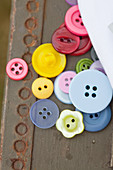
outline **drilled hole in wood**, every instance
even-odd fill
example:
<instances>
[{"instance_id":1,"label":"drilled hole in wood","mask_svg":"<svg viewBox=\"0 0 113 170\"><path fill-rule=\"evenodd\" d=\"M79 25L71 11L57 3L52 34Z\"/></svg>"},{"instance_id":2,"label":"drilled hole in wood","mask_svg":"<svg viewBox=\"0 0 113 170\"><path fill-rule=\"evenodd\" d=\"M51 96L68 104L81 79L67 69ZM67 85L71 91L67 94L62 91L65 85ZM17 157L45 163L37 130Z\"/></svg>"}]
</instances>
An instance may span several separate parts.
<instances>
[{"instance_id":1,"label":"drilled hole in wood","mask_svg":"<svg viewBox=\"0 0 113 170\"><path fill-rule=\"evenodd\" d=\"M16 133L21 136L25 135L28 131L27 125L22 122L18 124L15 128Z\"/></svg>"},{"instance_id":2,"label":"drilled hole in wood","mask_svg":"<svg viewBox=\"0 0 113 170\"><path fill-rule=\"evenodd\" d=\"M31 12L38 12L39 8L39 2L35 2L34 0L30 1L28 1L26 6L28 11Z\"/></svg>"},{"instance_id":3,"label":"drilled hole in wood","mask_svg":"<svg viewBox=\"0 0 113 170\"><path fill-rule=\"evenodd\" d=\"M15 159L11 160L12 162L12 168L15 170L23 170L24 167L25 169L25 164L23 160L19 159Z\"/></svg>"},{"instance_id":4,"label":"drilled hole in wood","mask_svg":"<svg viewBox=\"0 0 113 170\"><path fill-rule=\"evenodd\" d=\"M16 141L14 143L14 148L16 152L21 152L25 151L26 147L26 145L24 141L20 140Z\"/></svg>"},{"instance_id":5,"label":"drilled hole in wood","mask_svg":"<svg viewBox=\"0 0 113 170\"><path fill-rule=\"evenodd\" d=\"M29 112L29 108L27 104L20 104L17 108L17 112L21 117L25 117L28 116Z\"/></svg>"},{"instance_id":6,"label":"drilled hole in wood","mask_svg":"<svg viewBox=\"0 0 113 170\"><path fill-rule=\"evenodd\" d=\"M36 45L37 41L37 36L32 34L28 34L24 36L23 40L24 44L28 47L32 47Z\"/></svg>"},{"instance_id":7,"label":"drilled hole in wood","mask_svg":"<svg viewBox=\"0 0 113 170\"><path fill-rule=\"evenodd\" d=\"M27 64L31 64L31 62L32 54L29 52L25 53L22 57L22 59L26 61Z\"/></svg>"},{"instance_id":8,"label":"drilled hole in wood","mask_svg":"<svg viewBox=\"0 0 113 170\"><path fill-rule=\"evenodd\" d=\"M38 25L37 20L36 18L32 17L30 18L28 18L25 22L25 26L29 32L30 31L31 31L37 28Z\"/></svg>"},{"instance_id":9,"label":"drilled hole in wood","mask_svg":"<svg viewBox=\"0 0 113 170\"><path fill-rule=\"evenodd\" d=\"M19 90L19 97L24 100L28 100L26 99L30 98L31 94L32 94L30 89L26 87L23 87L23 88Z\"/></svg>"},{"instance_id":10,"label":"drilled hole in wood","mask_svg":"<svg viewBox=\"0 0 113 170\"><path fill-rule=\"evenodd\" d=\"M26 81L31 80L33 77L33 73L29 68L27 76L23 79Z\"/></svg>"}]
</instances>

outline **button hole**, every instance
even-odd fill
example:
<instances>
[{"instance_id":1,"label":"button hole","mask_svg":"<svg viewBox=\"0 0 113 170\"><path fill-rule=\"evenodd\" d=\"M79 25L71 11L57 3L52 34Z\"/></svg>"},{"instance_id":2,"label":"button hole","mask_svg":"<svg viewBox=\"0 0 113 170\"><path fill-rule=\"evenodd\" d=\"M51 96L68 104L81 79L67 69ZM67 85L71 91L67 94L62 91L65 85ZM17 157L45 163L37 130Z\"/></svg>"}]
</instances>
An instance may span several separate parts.
<instances>
[{"instance_id":1,"label":"button hole","mask_svg":"<svg viewBox=\"0 0 113 170\"><path fill-rule=\"evenodd\" d=\"M19 73L17 70L16 72L17 76Z\"/></svg>"},{"instance_id":2,"label":"button hole","mask_svg":"<svg viewBox=\"0 0 113 170\"><path fill-rule=\"evenodd\" d=\"M70 80L74 79L72 78L71 76Z\"/></svg>"},{"instance_id":3,"label":"button hole","mask_svg":"<svg viewBox=\"0 0 113 170\"><path fill-rule=\"evenodd\" d=\"M96 112L95 117L98 117L98 114Z\"/></svg>"},{"instance_id":4,"label":"button hole","mask_svg":"<svg viewBox=\"0 0 113 170\"><path fill-rule=\"evenodd\" d=\"M64 38L60 38L60 41L63 42L64 42Z\"/></svg>"},{"instance_id":5,"label":"button hole","mask_svg":"<svg viewBox=\"0 0 113 170\"><path fill-rule=\"evenodd\" d=\"M95 92L94 94L93 92L92 97L95 98L96 96Z\"/></svg>"},{"instance_id":6,"label":"button hole","mask_svg":"<svg viewBox=\"0 0 113 170\"><path fill-rule=\"evenodd\" d=\"M44 111L48 110L46 109L48 108L43 108Z\"/></svg>"},{"instance_id":7,"label":"button hole","mask_svg":"<svg viewBox=\"0 0 113 170\"><path fill-rule=\"evenodd\" d=\"M11 71L14 71L16 69L12 68L11 67Z\"/></svg>"},{"instance_id":8,"label":"button hole","mask_svg":"<svg viewBox=\"0 0 113 170\"><path fill-rule=\"evenodd\" d=\"M90 89L90 86L88 85L87 84L85 88L88 90Z\"/></svg>"},{"instance_id":9,"label":"button hole","mask_svg":"<svg viewBox=\"0 0 113 170\"><path fill-rule=\"evenodd\" d=\"M93 117L92 113L90 116L91 120Z\"/></svg>"},{"instance_id":10,"label":"button hole","mask_svg":"<svg viewBox=\"0 0 113 170\"><path fill-rule=\"evenodd\" d=\"M84 25L82 21L81 25L84 26Z\"/></svg>"},{"instance_id":11,"label":"button hole","mask_svg":"<svg viewBox=\"0 0 113 170\"><path fill-rule=\"evenodd\" d=\"M72 42L71 39L67 39L67 42L70 43Z\"/></svg>"},{"instance_id":12,"label":"button hole","mask_svg":"<svg viewBox=\"0 0 113 170\"><path fill-rule=\"evenodd\" d=\"M18 65L18 63L15 63L16 68Z\"/></svg>"},{"instance_id":13,"label":"button hole","mask_svg":"<svg viewBox=\"0 0 113 170\"><path fill-rule=\"evenodd\" d=\"M47 115L50 116L52 114L49 112L47 112Z\"/></svg>"},{"instance_id":14,"label":"button hole","mask_svg":"<svg viewBox=\"0 0 113 170\"><path fill-rule=\"evenodd\" d=\"M42 112L40 110L39 114L42 115Z\"/></svg>"},{"instance_id":15,"label":"button hole","mask_svg":"<svg viewBox=\"0 0 113 170\"><path fill-rule=\"evenodd\" d=\"M20 67L18 68L21 70L24 68Z\"/></svg>"},{"instance_id":16,"label":"button hole","mask_svg":"<svg viewBox=\"0 0 113 170\"><path fill-rule=\"evenodd\" d=\"M75 119L70 120L73 122L75 122Z\"/></svg>"},{"instance_id":17,"label":"button hole","mask_svg":"<svg viewBox=\"0 0 113 170\"><path fill-rule=\"evenodd\" d=\"M38 89L40 92L42 90L40 86Z\"/></svg>"},{"instance_id":18,"label":"button hole","mask_svg":"<svg viewBox=\"0 0 113 170\"><path fill-rule=\"evenodd\" d=\"M77 22L79 22L79 19L74 20Z\"/></svg>"},{"instance_id":19,"label":"button hole","mask_svg":"<svg viewBox=\"0 0 113 170\"><path fill-rule=\"evenodd\" d=\"M86 67L85 63L83 66L84 67Z\"/></svg>"},{"instance_id":20,"label":"button hole","mask_svg":"<svg viewBox=\"0 0 113 170\"><path fill-rule=\"evenodd\" d=\"M67 128L71 127L69 126L71 125L67 124Z\"/></svg>"},{"instance_id":21,"label":"button hole","mask_svg":"<svg viewBox=\"0 0 113 170\"><path fill-rule=\"evenodd\" d=\"M68 78L65 78L65 81L68 81Z\"/></svg>"},{"instance_id":22,"label":"button hole","mask_svg":"<svg viewBox=\"0 0 113 170\"><path fill-rule=\"evenodd\" d=\"M85 95L87 98L89 95L89 93L86 92Z\"/></svg>"},{"instance_id":23,"label":"button hole","mask_svg":"<svg viewBox=\"0 0 113 170\"><path fill-rule=\"evenodd\" d=\"M46 119L46 116L43 116L43 119Z\"/></svg>"},{"instance_id":24,"label":"button hole","mask_svg":"<svg viewBox=\"0 0 113 170\"><path fill-rule=\"evenodd\" d=\"M79 17L80 18L82 18L80 14Z\"/></svg>"},{"instance_id":25,"label":"button hole","mask_svg":"<svg viewBox=\"0 0 113 170\"><path fill-rule=\"evenodd\" d=\"M95 87L94 85L93 90L96 91L97 89L96 85Z\"/></svg>"},{"instance_id":26,"label":"button hole","mask_svg":"<svg viewBox=\"0 0 113 170\"><path fill-rule=\"evenodd\" d=\"M44 88L47 88L47 85L44 85Z\"/></svg>"},{"instance_id":27,"label":"button hole","mask_svg":"<svg viewBox=\"0 0 113 170\"><path fill-rule=\"evenodd\" d=\"M70 85L68 83L64 85L68 87Z\"/></svg>"}]
</instances>

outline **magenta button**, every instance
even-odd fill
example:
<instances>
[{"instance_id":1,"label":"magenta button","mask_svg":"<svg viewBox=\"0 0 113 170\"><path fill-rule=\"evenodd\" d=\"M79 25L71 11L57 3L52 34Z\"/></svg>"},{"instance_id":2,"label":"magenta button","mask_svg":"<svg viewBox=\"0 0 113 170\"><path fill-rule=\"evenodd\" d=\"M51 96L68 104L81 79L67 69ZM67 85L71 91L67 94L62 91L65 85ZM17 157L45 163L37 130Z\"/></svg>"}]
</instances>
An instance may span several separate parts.
<instances>
[{"instance_id":1,"label":"magenta button","mask_svg":"<svg viewBox=\"0 0 113 170\"><path fill-rule=\"evenodd\" d=\"M59 79L59 86L61 90L65 93L69 93L69 86L72 80L76 75L77 74L73 71L66 71L62 73Z\"/></svg>"},{"instance_id":2,"label":"magenta button","mask_svg":"<svg viewBox=\"0 0 113 170\"><path fill-rule=\"evenodd\" d=\"M100 61L98 60L94 62L90 67L90 69L94 69L102 72L102 73L106 74L104 69Z\"/></svg>"},{"instance_id":3,"label":"magenta button","mask_svg":"<svg viewBox=\"0 0 113 170\"><path fill-rule=\"evenodd\" d=\"M15 58L11 60L10 60L7 65L6 68L6 72L9 77L14 80L20 80L24 78L27 74L28 72L28 67L25 61L19 58Z\"/></svg>"}]
</instances>

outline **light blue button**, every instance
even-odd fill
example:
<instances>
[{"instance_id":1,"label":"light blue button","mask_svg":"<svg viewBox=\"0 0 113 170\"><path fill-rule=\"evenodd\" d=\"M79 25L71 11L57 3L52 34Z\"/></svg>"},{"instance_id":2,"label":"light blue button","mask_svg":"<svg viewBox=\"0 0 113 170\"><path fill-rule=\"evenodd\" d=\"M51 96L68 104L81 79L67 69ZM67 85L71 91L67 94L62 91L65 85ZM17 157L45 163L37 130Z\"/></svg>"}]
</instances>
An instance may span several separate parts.
<instances>
[{"instance_id":1,"label":"light blue button","mask_svg":"<svg viewBox=\"0 0 113 170\"><path fill-rule=\"evenodd\" d=\"M56 104L52 101L48 99L42 99L44 100L39 100L33 104L30 110L30 116L31 120L33 123L34 124L38 127L44 129L50 128L50 127L54 126L59 116L59 110Z\"/></svg>"},{"instance_id":2,"label":"light blue button","mask_svg":"<svg viewBox=\"0 0 113 170\"><path fill-rule=\"evenodd\" d=\"M60 89L59 84L59 79L61 75L61 74L55 79L54 86L54 92L55 94L58 99L59 100L63 103L68 104L72 104L71 99L70 101L69 94L67 93L65 93Z\"/></svg>"},{"instance_id":3,"label":"light blue button","mask_svg":"<svg viewBox=\"0 0 113 170\"><path fill-rule=\"evenodd\" d=\"M108 79L108 77L99 71L95 70L86 70L82 72L81 72L74 77L70 84L69 93L70 100L71 100L74 106L83 112L88 113L95 113L99 112L103 110L108 106L111 101L112 97L112 88Z\"/></svg>"},{"instance_id":4,"label":"light blue button","mask_svg":"<svg viewBox=\"0 0 113 170\"><path fill-rule=\"evenodd\" d=\"M111 112L110 106L107 107L107 108L100 112L91 114L84 113L82 112L84 118L83 119L85 127L85 130L91 132L95 132L103 130L109 123L110 122L112 113ZM76 111L80 111L81 110L76 109Z\"/></svg>"}]
</instances>

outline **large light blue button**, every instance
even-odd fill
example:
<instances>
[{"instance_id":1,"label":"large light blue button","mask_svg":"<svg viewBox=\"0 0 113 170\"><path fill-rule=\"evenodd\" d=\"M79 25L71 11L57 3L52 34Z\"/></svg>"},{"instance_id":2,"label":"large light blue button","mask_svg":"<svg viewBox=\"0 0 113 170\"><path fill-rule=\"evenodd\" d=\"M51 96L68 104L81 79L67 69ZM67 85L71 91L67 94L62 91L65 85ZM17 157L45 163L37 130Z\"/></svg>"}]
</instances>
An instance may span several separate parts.
<instances>
[{"instance_id":1,"label":"large light blue button","mask_svg":"<svg viewBox=\"0 0 113 170\"><path fill-rule=\"evenodd\" d=\"M95 113L99 112L103 110L108 106L111 101L112 97L112 88L107 77L107 76L100 72L96 70L86 70L82 72L81 72L75 76L71 82L69 90L69 96L74 106L83 112L88 113Z\"/></svg>"},{"instance_id":2,"label":"large light blue button","mask_svg":"<svg viewBox=\"0 0 113 170\"><path fill-rule=\"evenodd\" d=\"M111 112L110 106L107 107L107 108L100 112L91 114L84 113L82 112L84 119L83 119L85 127L85 129L86 131L95 132L99 131L105 128L109 123L110 122L112 113ZM76 111L79 111L77 108Z\"/></svg>"}]
</instances>

